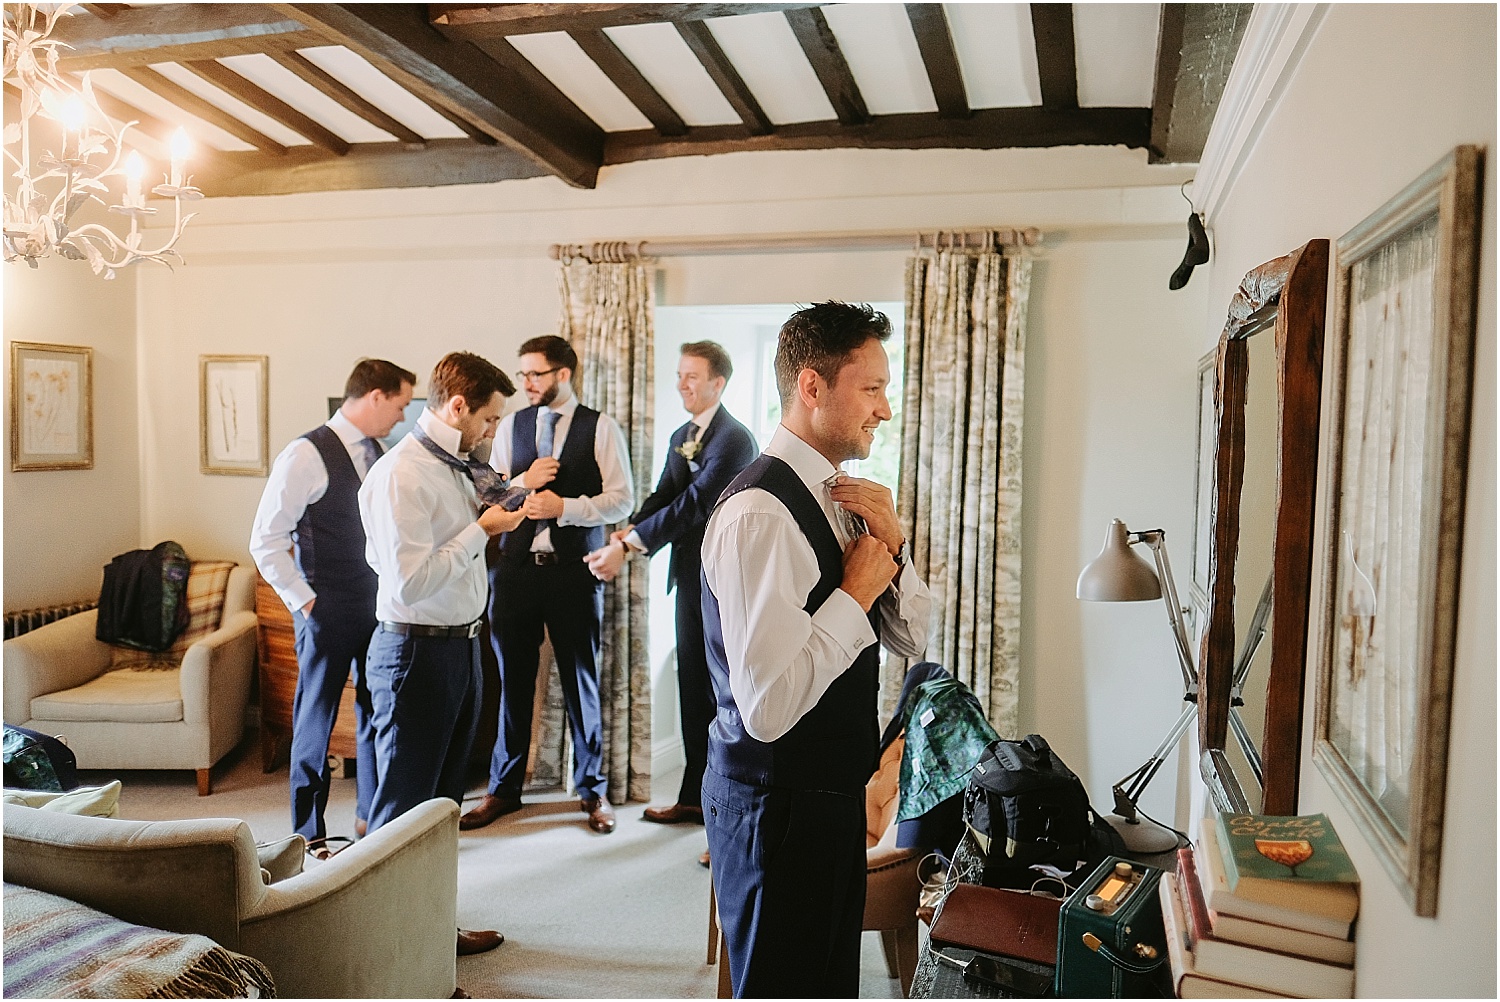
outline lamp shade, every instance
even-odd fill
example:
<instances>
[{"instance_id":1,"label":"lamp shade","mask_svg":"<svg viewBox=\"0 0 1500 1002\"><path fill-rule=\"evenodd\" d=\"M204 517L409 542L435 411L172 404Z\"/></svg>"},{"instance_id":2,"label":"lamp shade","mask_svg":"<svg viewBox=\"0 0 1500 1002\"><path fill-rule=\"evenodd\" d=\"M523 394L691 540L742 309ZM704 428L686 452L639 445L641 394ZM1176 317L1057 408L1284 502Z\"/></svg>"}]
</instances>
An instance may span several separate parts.
<instances>
[{"instance_id":1,"label":"lamp shade","mask_svg":"<svg viewBox=\"0 0 1500 1002\"><path fill-rule=\"evenodd\" d=\"M1159 599L1162 595L1160 581L1151 566L1130 547L1128 527L1116 518L1109 528L1104 546L1099 556L1084 567L1077 580L1077 598L1088 601L1145 601Z\"/></svg>"}]
</instances>

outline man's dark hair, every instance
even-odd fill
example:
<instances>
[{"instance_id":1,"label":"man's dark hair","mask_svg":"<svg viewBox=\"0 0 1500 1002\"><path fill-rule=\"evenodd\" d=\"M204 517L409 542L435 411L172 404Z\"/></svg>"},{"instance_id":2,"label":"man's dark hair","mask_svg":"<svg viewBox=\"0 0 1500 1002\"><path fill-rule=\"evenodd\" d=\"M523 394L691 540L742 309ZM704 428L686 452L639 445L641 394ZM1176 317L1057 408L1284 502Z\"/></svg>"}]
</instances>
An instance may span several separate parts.
<instances>
[{"instance_id":1,"label":"man's dark hair","mask_svg":"<svg viewBox=\"0 0 1500 1002\"><path fill-rule=\"evenodd\" d=\"M732 376L733 366L728 352L716 342L706 340L684 343L680 346L680 354L704 359L708 364L711 377L728 379Z\"/></svg>"},{"instance_id":2,"label":"man's dark hair","mask_svg":"<svg viewBox=\"0 0 1500 1002\"><path fill-rule=\"evenodd\" d=\"M507 398L515 394L515 386L509 377L500 369L482 357L468 352L452 352L442 358L434 368L429 381L427 402L430 409L437 410L444 406L450 397L461 396L470 409L475 410L487 404L495 392Z\"/></svg>"},{"instance_id":3,"label":"man's dark hair","mask_svg":"<svg viewBox=\"0 0 1500 1002\"><path fill-rule=\"evenodd\" d=\"M805 368L813 369L831 386L835 383L837 374L852 354L872 337L884 343L892 334L888 317L868 305L828 301L810 306L794 313L781 327L774 361L779 395L784 410L796 395L798 374Z\"/></svg>"},{"instance_id":4,"label":"man's dark hair","mask_svg":"<svg viewBox=\"0 0 1500 1002\"><path fill-rule=\"evenodd\" d=\"M365 358L357 363L346 382L345 400L360 399L376 389L390 396L398 395L403 384L415 385L417 380L414 373L386 360Z\"/></svg>"},{"instance_id":5,"label":"man's dark hair","mask_svg":"<svg viewBox=\"0 0 1500 1002\"><path fill-rule=\"evenodd\" d=\"M569 342L561 337L553 335L546 335L529 339L520 346L518 355L535 353L543 355L551 367L568 367L576 376L578 369L578 356Z\"/></svg>"}]
</instances>

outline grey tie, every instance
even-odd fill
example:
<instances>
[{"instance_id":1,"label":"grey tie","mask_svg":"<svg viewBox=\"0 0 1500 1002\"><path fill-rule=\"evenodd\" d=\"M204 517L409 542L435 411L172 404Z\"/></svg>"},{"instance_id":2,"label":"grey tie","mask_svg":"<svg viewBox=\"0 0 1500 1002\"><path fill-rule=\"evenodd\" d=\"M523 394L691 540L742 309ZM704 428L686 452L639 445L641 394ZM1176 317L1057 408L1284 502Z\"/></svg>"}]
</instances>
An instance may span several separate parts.
<instances>
[{"instance_id":1,"label":"grey tie","mask_svg":"<svg viewBox=\"0 0 1500 1002\"><path fill-rule=\"evenodd\" d=\"M543 412L537 452L539 458L553 457L555 438L555 428L561 416L560 412L548 409ZM556 523L554 519L538 520L536 527L536 534L547 531L554 527Z\"/></svg>"},{"instance_id":2,"label":"grey tie","mask_svg":"<svg viewBox=\"0 0 1500 1002\"><path fill-rule=\"evenodd\" d=\"M862 518L848 511L831 500L836 516L845 536L843 543L845 547L859 536L867 533L867 527ZM830 490L837 485L843 474L836 473L823 482L826 489Z\"/></svg>"},{"instance_id":3,"label":"grey tie","mask_svg":"<svg viewBox=\"0 0 1500 1002\"><path fill-rule=\"evenodd\" d=\"M364 452L365 466L364 473L367 477L370 470L378 459L383 455L384 450L380 443L372 437L365 437L361 443Z\"/></svg>"}]
</instances>

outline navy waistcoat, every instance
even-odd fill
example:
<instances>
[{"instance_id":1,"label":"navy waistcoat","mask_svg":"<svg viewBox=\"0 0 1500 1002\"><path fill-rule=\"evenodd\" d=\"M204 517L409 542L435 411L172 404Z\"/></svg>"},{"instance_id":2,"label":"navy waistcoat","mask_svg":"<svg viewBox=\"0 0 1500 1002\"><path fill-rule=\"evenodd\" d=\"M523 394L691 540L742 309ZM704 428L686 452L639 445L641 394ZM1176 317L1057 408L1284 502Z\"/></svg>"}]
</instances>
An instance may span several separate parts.
<instances>
[{"instance_id":1,"label":"navy waistcoat","mask_svg":"<svg viewBox=\"0 0 1500 1002\"><path fill-rule=\"evenodd\" d=\"M709 768L728 778L755 785L861 794L877 764L879 735L877 715L879 644L866 648L789 731L768 744L749 736L731 692L718 600L704 580L702 602L707 659L717 707L709 738ZM821 506L790 466L774 456L762 455L743 471L724 492L718 503L752 486L765 490L785 505L814 550L822 575L807 597L804 610L812 615L843 582L842 550ZM872 610L871 622L878 635L877 617Z\"/></svg>"},{"instance_id":2,"label":"navy waistcoat","mask_svg":"<svg viewBox=\"0 0 1500 1002\"><path fill-rule=\"evenodd\" d=\"M304 577L317 593L318 600L343 600L373 604L377 587L377 576L366 560L366 541L357 500L361 480L345 445L334 430L325 424L302 436L313 444L320 454L328 479L328 485L322 497L306 507L293 535L295 558Z\"/></svg>"},{"instance_id":3,"label":"navy waistcoat","mask_svg":"<svg viewBox=\"0 0 1500 1002\"><path fill-rule=\"evenodd\" d=\"M602 492L602 477L594 453L595 436L600 412L579 404L575 411L559 458L559 470L556 478L543 489L552 491L564 498L594 496ZM541 406L536 405L517 412L512 428L511 475L523 474L538 457L536 444L537 422ZM559 558L579 558L605 544L604 526L570 526L554 525L551 530L551 544ZM501 555L507 559L525 559L531 548L536 529L536 520L526 519L516 530L503 534L499 543Z\"/></svg>"}]
</instances>

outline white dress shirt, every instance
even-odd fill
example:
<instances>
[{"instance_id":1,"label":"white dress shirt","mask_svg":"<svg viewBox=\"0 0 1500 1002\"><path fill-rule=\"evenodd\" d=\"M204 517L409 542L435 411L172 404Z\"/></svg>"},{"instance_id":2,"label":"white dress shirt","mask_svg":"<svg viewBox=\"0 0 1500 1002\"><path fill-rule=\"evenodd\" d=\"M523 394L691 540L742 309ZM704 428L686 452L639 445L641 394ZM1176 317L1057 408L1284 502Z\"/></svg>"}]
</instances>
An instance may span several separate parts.
<instances>
[{"instance_id":1,"label":"white dress shirt","mask_svg":"<svg viewBox=\"0 0 1500 1002\"><path fill-rule=\"evenodd\" d=\"M601 475L602 491L599 495L563 498L563 514L555 521L562 526L593 526L610 524L628 518L634 507L634 494L627 446L622 429L609 415L600 413L594 439L594 457ZM510 467L515 417L513 413L503 418L497 429L489 460L493 468L511 479L511 485L525 487L524 470L512 471ZM567 401L551 407L560 416L554 429L553 458L560 456L570 430L573 416L580 404L576 395L570 395ZM539 524L533 540L532 551L553 551L549 528ZM539 412L536 431L538 443L543 429L542 416Z\"/></svg>"},{"instance_id":2,"label":"white dress shirt","mask_svg":"<svg viewBox=\"0 0 1500 1002\"><path fill-rule=\"evenodd\" d=\"M488 585L484 554L488 534L475 522L482 508L469 475L446 464L408 434L373 466L359 493L360 512L367 539L366 558L379 577L375 611L378 620L437 626L462 626L479 618L484 610ZM461 460L468 454L459 452L460 432L424 408L416 423L436 444Z\"/></svg>"},{"instance_id":3,"label":"white dress shirt","mask_svg":"<svg viewBox=\"0 0 1500 1002\"><path fill-rule=\"evenodd\" d=\"M305 579L292 554L294 532L308 507L322 498L329 483L326 467L316 446L305 437L298 437L288 444L275 460L255 516L250 537L249 551L259 571L288 608L295 612L316 597L315 591ZM326 422L346 448L361 480L368 474L364 441L366 437L340 410Z\"/></svg>"},{"instance_id":4,"label":"white dress shirt","mask_svg":"<svg viewBox=\"0 0 1500 1002\"><path fill-rule=\"evenodd\" d=\"M915 658L926 650L931 610L929 590L907 561L890 588L875 602L881 631L877 638L863 609L847 592L837 588L811 616L802 609L822 573L811 545L786 506L764 489L744 489L719 505L709 523L703 545L703 569L708 586L718 601L731 689L748 734L769 743L789 731L865 648L879 641L894 654ZM779 425L764 453L785 461L818 500L841 546L849 544L824 481L838 471L828 460L786 428Z\"/></svg>"},{"instance_id":5,"label":"white dress shirt","mask_svg":"<svg viewBox=\"0 0 1500 1002\"><path fill-rule=\"evenodd\" d=\"M692 435L692 440L696 442L701 440L707 428L720 409L721 404L716 404L703 412L691 417L691 421L696 427ZM630 550L644 554L647 549L643 541L633 528L623 540Z\"/></svg>"}]
</instances>

